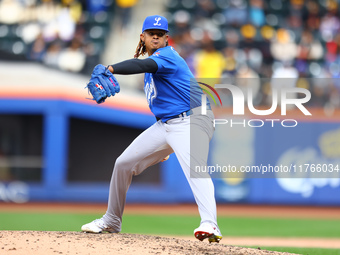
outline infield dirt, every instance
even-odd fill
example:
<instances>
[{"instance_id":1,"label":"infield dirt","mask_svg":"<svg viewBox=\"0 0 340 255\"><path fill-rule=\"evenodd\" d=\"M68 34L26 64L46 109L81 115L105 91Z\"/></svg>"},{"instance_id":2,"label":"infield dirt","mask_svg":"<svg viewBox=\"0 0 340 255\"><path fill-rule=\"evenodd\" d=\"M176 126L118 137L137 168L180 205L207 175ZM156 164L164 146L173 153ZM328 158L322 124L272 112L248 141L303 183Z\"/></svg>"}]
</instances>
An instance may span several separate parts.
<instances>
[{"instance_id":1,"label":"infield dirt","mask_svg":"<svg viewBox=\"0 0 340 255\"><path fill-rule=\"evenodd\" d=\"M220 254L244 255L248 254L255 255L288 255L292 253L286 253L270 251L240 247L214 243L209 244L207 241L202 242L194 240L183 240L176 238L170 238L155 236L132 234L89 234L78 232L26 231L0 231L0 254L21 255L38 255L61 254L89 254L93 255L100 254L134 255L155 254L179 255L182 254L189 255L193 254L202 255L222 255Z\"/></svg>"}]
</instances>

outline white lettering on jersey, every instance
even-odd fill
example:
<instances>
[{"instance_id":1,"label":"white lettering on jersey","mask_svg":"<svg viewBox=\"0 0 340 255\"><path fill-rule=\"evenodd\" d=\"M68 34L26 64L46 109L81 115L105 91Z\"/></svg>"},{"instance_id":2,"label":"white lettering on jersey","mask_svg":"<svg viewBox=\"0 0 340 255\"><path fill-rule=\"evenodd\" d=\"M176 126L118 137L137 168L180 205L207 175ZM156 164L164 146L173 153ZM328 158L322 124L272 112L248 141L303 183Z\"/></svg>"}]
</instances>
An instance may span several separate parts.
<instances>
[{"instance_id":1,"label":"white lettering on jersey","mask_svg":"<svg viewBox=\"0 0 340 255\"><path fill-rule=\"evenodd\" d=\"M153 101L157 96L157 89L156 89L152 75L151 76L150 82L146 83L145 90L144 88L147 99L149 105L152 105Z\"/></svg>"}]
</instances>

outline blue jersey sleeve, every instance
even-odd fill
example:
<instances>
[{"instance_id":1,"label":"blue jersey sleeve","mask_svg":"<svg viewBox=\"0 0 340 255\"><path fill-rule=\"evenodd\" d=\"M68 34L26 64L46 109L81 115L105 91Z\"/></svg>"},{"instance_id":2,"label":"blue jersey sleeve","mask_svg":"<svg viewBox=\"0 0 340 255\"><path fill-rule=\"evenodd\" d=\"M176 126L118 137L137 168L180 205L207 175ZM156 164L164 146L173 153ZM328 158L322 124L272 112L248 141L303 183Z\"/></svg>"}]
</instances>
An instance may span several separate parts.
<instances>
[{"instance_id":1,"label":"blue jersey sleeve","mask_svg":"<svg viewBox=\"0 0 340 255\"><path fill-rule=\"evenodd\" d=\"M176 59L174 54L178 53L170 49L173 47L166 47L164 48L158 49L154 54L148 57L152 59L157 63L158 67L157 74L173 74L177 72L178 66L176 62Z\"/></svg>"}]
</instances>

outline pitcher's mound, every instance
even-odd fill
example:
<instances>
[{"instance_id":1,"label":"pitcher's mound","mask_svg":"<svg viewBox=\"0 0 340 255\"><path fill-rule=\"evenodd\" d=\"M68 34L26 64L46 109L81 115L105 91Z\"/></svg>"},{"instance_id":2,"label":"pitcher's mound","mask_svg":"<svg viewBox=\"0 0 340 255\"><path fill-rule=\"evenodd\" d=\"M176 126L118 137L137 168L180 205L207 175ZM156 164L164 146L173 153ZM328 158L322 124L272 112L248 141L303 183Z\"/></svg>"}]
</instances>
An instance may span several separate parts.
<instances>
[{"instance_id":1,"label":"pitcher's mound","mask_svg":"<svg viewBox=\"0 0 340 255\"><path fill-rule=\"evenodd\" d=\"M207 255L214 254L218 255L223 254L228 254L242 255L249 254L260 255L258 254L286 255L291 254L263 250L246 248L226 245L214 243L210 244L206 241L201 242L197 240L183 240L176 238L169 238L156 236L133 234L90 234L78 232L60 232L38 231L0 231L0 254L23 255L33 254L36 255L61 254L89 254L93 255L100 254L134 254L138 255L151 254L165 254L170 255L187 254Z\"/></svg>"}]
</instances>

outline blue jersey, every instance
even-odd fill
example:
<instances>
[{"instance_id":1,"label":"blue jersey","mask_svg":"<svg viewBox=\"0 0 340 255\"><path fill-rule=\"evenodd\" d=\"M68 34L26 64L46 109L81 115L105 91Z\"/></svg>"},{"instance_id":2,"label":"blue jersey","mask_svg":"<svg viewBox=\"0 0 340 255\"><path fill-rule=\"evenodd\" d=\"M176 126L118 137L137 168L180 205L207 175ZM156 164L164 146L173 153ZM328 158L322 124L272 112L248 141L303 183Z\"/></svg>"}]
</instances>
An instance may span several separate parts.
<instances>
[{"instance_id":1,"label":"blue jersey","mask_svg":"<svg viewBox=\"0 0 340 255\"><path fill-rule=\"evenodd\" d=\"M201 99L202 91L199 86L194 80L194 76L187 65L185 61L171 46L166 46L168 47L161 48L156 51L149 58L153 59L158 64L158 70L154 73L145 73L144 82L144 89L149 106L153 114L164 122L184 112L201 105Z\"/></svg>"}]
</instances>

